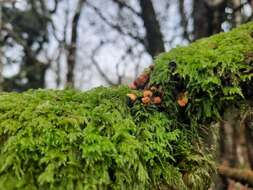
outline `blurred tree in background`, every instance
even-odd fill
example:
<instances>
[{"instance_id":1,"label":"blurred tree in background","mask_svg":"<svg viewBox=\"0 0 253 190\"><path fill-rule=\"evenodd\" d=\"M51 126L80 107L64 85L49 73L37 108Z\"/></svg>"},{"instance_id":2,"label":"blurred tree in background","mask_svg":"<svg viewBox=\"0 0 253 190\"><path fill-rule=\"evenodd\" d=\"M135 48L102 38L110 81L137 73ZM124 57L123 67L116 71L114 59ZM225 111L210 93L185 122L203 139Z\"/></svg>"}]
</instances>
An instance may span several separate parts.
<instances>
[{"instance_id":1,"label":"blurred tree in background","mask_svg":"<svg viewBox=\"0 0 253 190\"><path fill-rule=\"evenodd\" d=\"M152 63L152 59L161 52L169 50L177 45L184 45L203 37L207 37L216 33L226 31L241 24L253 20L253 0L180 0L176 1L170 0L76 0L16 0L8 1L0 0L1 11L0 56L0 76L1 89L7 91L22 91L32 88L56 88L71 87L85 89L100 85L115 85L129 82L134 78L146 67ZM219 158L221 163L231 167L243 167L253 169L252 132L249 127L239 122L239 112L236 108L225 115L220 130L221 141ZM221 190L226 188L227 178L219 185Z\"/></svg>"},{"instance_id":2,"label":"blurred tree in background","mask_svg":"<svg viewBox=\"0 0 253 190\"><path fill-rule=\"evenodd\" d=\"M15 1L12 5L6 6L2 5L2 15L1 38L1 49L3 53L3 57L1 57L1 63L8 65L15 64L19 64L19 71L11 77L4 77L2 85L3 90L9 90L7 91L16 90L21 91L26 90L30 88L37 88L45 86L45 74L49 64L48 62L44 62L39 59L39 55L43 50L44 43L48 43L48 32L47 28L50 21L50 13L46 6L44 1L29 0L31 1L27 1L27 6L23 9L19 9L15 7ZM20 56L18 57L14 56L17 51ZM9 51L12 52L8 55Z\"/></svg>"},{"instance_id":3,"label":"blurred tree in background","mask_svg":"<svg viewBox=\"0 0 253 190\"><path fill-rule=\"evenodd\" d=\"M1 34L1 57L3 81L1 86L5 90L16 90L21 91L31 88L52 87L56 88L67 86L79 88L89 88L100 84L107 85L119 84L128 82L138 75L147 65L151 64L153 57L178 45L183 45L193 41L222 31L226 31L240 24L252 20L252 0L194 0L181 0L177 1L163 0L158 2L150 0L111 0L107 1L99 0L94 1L88 0L17 0L7 1L1 0L2 13Z\"/></svg>"}]
</instances>

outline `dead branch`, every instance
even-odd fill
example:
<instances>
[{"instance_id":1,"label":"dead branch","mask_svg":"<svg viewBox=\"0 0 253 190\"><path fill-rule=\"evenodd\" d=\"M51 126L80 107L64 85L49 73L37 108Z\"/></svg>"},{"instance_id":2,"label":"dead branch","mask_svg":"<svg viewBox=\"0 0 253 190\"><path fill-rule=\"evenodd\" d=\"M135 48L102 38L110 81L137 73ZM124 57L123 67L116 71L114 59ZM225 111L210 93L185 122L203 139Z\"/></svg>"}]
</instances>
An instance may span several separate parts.
<instances>
[{"instance_id":1,"label":"dead branch","mask_svg":"<svg viewBox=\"0 0 253 190\"><path fill-rule=\"evenodd\" d=\"M252 170L240 169L232 168L222 165L221 164L218 168L218 172L220 176L233 179L234 180L243 184L247 184L252 187L253 187L253 172Z\"/></svg>"}]
</instances>

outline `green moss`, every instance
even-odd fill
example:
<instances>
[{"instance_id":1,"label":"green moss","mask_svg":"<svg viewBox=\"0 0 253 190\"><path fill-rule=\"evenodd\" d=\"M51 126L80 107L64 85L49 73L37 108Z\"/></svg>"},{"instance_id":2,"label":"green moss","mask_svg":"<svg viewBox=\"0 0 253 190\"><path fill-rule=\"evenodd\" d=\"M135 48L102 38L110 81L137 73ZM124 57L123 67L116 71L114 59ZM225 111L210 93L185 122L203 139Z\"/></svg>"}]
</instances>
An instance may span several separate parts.
<instances>
[{"instance_id":1,"label":"green moss","mask_svg":"<svg viewBox=\"0 0 253 190\"><path fill-rule=\"evenodd\" d=\"M188 91L190 102L186 109L186 117L197 120L199 122L209 121L219 117L223 110L223 108L235 103L244 98L251 98L253 94L246 89L252 86L253 66L253 23L251 22L231 31L232 32L218 34L211 37L199 40L186 47L178 47L169 51L171 52L161 54L155 61L155 69L152 75L151 84L161 84L166 92L166 98L169 97L166 102L167 111L174 113L174 110L178 108L175 102L175 92L182 91ZM176 70L170 67L171 62L176 62Z\"/></svg>"},{"instance_id":2,"label":"green moss","mask_svg":"<svg viewBox=\"0 0 253 190\"><path fill-rule=\"evenodd\" d=\"M187 47L179 47L161 55L156 59L155 68L152 74L150 84L162 85L164 92L163 102L162 106L144 105L138 100L131 108L126 105L126 94L133 91L124 86L107 88L97 88L87 92L83 92L71 90L58 91L50 90L32 90L22 93L1 93L0 98L0 187L7 190L19 189L24 190L64 189L71 190L75 189L86 190L109 190L128 189L135 190L168 188L173 189L180 189L203 190L208 188L211 182L211 175L214 170L212 157L208 150L204 148L203 129L222 114L222 107L227 104L234 103L249 95L244 90L244 85L249 86L251 79L253 40L252 38L253 24L251 23L233 31L198 41ZM190 101L185 108L179 107L176 102L176 94L185 90L189 92ZM171 65L172 61L177 64L174 70ZM213 131L209 128L205 128L209 133Z\"/></svg>"},{"instance_id":3,"label":"green moss","mask_svg":"<svg viewBox=\"0 0 253 190\"><path fill-rule=\"evenodd\" d=\"M138 105L131 109L125 105L126 94L130 91L126 86L116 88L98 88L85 93L69 90L61 91L45 90L29 91L21 94L17 93L3 93L0 97L0 134L1 138L0 175L0 186L6 190L19 189L90 189L152 189L162 185L168 185L174 187L186 188L181 174L193 169L188 166L199 167L194 163L206 164L205 158L195 151L189 141L190 133L186 131L177 129L177 125L169 115L160 111L155 107L145 107ZM208 174L200 174L208 179ZM180 161L182 166L178 166Z\"/></svg>"}]
</instances>

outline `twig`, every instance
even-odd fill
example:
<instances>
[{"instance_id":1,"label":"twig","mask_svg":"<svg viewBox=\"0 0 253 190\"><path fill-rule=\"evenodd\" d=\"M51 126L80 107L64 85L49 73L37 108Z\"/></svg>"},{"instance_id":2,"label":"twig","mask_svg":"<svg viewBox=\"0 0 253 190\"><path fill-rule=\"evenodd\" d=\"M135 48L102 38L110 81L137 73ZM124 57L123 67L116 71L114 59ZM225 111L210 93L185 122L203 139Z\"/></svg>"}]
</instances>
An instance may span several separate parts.
<instances>
[{"instance_id":1,"label":"twig","mask_svg":"<svg viewBox=\"0 0 253 190\"><path fill-rule=\"evenodd\" d=\"M124 1L120 0L112 0L113 2L117 4L121 7L124 7L128 9L137 16L140 17L141 17L141 14L135 10Z\"/></svg>"},{"instance_id":2,"label":"twig","mask_svg":"<svg viewBox=\"0 0 253 190\"><path fill-rule=\"evenodd\" d=\"M91 59L93 63L97 70L100 74L105 80L109 85L115 85L115 83L110 79L109 78L104 72L102 68L101 68L99 64L95 58L95 56L101 47L102 47L100 43L93 51L91 57Z\"/></svg>"},{"instance_id":3,"label":"twig","mask_svg":"<svg viewBox=\"0 0 253 190\"><path fill-rule=\"evenodd\" d=\"M124 36L128 36L144 45L145 43L144 44L144 39L140 38L141 37L136 36L130 32L127 32L123 31L121 27L120 26L113 23L108 20L101 12L98 8L87 2L87 6L88 4L97 14L100 18L102 20L109 26L114 29L121 34L126 35Z\"/></svg>"}]
</instances>

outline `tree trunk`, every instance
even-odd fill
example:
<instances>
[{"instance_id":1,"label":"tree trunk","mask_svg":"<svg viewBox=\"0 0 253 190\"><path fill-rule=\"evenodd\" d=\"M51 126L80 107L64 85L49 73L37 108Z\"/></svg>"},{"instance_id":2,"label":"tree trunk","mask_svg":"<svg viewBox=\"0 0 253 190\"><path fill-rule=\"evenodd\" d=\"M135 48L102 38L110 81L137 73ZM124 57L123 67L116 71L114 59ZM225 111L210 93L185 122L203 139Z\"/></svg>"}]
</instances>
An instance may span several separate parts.
<instances>
[{"instance_id":1,"label":"tree trunk","mask_svg":"<svg viewBox=\"0 0 253 190\"><path fill-rule=\"evenodd\" d=\"M25 86L24 90L40 88L45 88L45 76L48 65L45 64L41 62L28 54L26 56L26 61L24 66L23 69L26 73L26 76L28 81L26 86Z\"/></svg>"},{"instance_id":2,"label":"tree trunk","mask_svg":"<svg viewBox=\"0 0 253 190\"><path fill-rule=\"evenodd\" d=\"M149 54L153 57L159 54L160 53L165 51L163 38L158 20L154 9L153 4L151 0L140 0L141 14L142 19L144 23L144 26L146 30L146 48Z\"/></svg>"},{"instance_id":3,"label":"tree trunk","mask_svg":"<svg viewBox=\"0 0 253 190\"><path fill-rule=\"evenodd\" d=\"M0 47L0 91L3 91L3 84L4 80L3 73L3 60L2 62L3 54L2 47Z\"/></svg>"},{"instance_id":4,"label":"tree trunk","mask_svg":"<svg viewBox=\"0 0 253 190\"><path fill-rule=\"evenodd\" d=\"M225 6L226 4L224 0L215 1L207 0L206 1L202 0L197 0L193 1L193 19L194 25L193 23L194 29L193 33L194 37L194 40L212 35L221 31L221 25L224 20Z\"/></svg>"},{"instance_id":5,"label":"tree trunk","mask_svg":"<svg viewBox=\"0 0 253 190\"><path fill-rule=\"evenodd\" d=\"M180 24L183 30L183 35L182 33L183 39L184 37L187 41L188 39L188 42L192 42L191 41L188 30L188 20L187 16L185 12L184 0L179 0L178 5L179 12L181 20L180 18Z\"/></svg>"},{"instance_id":6,"label":"tree trunk","mask_svg":"<svg viewBox=\"0 0 253 190\"><path fill-rule=\"evenodd\" d=\"M238 9L239 6L240 8L241 4L241 0L233 0L231 1L232 7L234 10L235 10L233 14L232 23L233 27L235 27L239 26L242 22L242 17L241 8Z\"/></svg>"},{"instance_id":7,"label":"tree trunk","mask_svg":"<svg viewBox=\"0 0 253 190\"><path fill-rule=\"evenodd\" d=\"M237 158L237 144L235 140L236 135L238 135L238 134L235 129L238 127L238 123L237 120L239 115L238 114L239 110L231 108L225 112L223 117L223 121L220 128L220 162L226 165L233 167L237 166L238 159Z\"/></svg>"},{"instance_id":8,"label":"tree trunk","mask_svg":"<svg viewBox=\"0 0 253 190\"><path fill-rule=\"evenodd\" d=\"M74 70L76 62L76 49L78 37L78 26L81 14L81 11L83 6L86 1L87 0L79 0L77 5L76 9L72 22L71 37L71 41L68 47L67 64L67 82L66 86L69 87L73 88L74 86Z\"/></svg>"},{"instance_id":9,"label":"tree trunk","mask_svg":"<svg viewBox=\"0 0 253 190\"><path fill-rule=\"evenodd\" d=\"M245 126L245 135L247 150L248 158L251 169L253 169L253 115L252 113L248 115L247 115L244 121L243 122Z\"/></svg>"}]
</instances>

